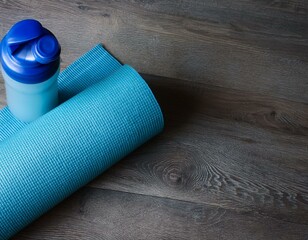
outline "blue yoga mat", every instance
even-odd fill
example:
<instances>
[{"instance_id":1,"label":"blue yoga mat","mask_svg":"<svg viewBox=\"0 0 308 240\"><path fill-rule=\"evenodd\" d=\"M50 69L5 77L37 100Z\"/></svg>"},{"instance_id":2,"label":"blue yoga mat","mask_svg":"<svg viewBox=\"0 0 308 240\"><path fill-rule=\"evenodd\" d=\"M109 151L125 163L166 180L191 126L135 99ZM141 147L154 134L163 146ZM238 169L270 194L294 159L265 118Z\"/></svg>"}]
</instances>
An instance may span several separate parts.
<instances>
[{"instance_id":1,"label":"blue yoga mat","mask_svg":"<svg viewBox=\"0 0 308 240\"><path fill-rule=\"evenodd\" d=\"M122 158L159 133L163 127L163 117L159 105L146 83L134 69L127 65L123 66L110 55L102 46L98 45L75 62L61 73L59 80L60 97L64 103L31 124L25 124L15 119L5 107L0 113L0 239L8 239L37 218L93 179Z\"/></svg>"}]
</instances>

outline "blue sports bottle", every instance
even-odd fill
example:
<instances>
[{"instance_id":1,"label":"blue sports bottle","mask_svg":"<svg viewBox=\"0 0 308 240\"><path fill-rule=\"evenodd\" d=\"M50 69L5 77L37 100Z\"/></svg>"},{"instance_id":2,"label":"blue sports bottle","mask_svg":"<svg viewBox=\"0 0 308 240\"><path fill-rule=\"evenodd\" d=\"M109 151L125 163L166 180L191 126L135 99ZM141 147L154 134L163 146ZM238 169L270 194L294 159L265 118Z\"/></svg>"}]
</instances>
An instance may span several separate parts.
<instances>
[{"instance_id":1,"label":"blue sports bottle","mask_svg":"<svg viewBox=\"0 0 308 240\"><path fill-rule=\"evenodd\" d=\"M58 105L58 92L57 79L60 67L60 55L61 49L58 41L54 35L48 30L42 26L40 22L32 19L26 19L15 24L2 39L0 49L1 69L5 84L7 103L10 110L16 118L24 122L30 122L40 117Z\"/></svg>"}]
</instances>

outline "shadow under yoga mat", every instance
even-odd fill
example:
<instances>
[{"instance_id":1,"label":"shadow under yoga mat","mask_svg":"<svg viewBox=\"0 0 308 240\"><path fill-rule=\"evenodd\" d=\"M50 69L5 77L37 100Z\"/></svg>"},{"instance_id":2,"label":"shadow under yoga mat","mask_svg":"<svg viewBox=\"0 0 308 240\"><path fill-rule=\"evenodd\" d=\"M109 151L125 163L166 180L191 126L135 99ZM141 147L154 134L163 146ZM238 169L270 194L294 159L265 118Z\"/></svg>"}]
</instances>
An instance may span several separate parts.
<instances>
[{"instance_id":1,"label":"shadow under yoga mat","mask_svg":"<svg viewBox=\"0 0 308 240\"><path fill-rule=\"evenodd\" d=\"M102 46L98 45L62 72L59 81L60 98L67 101L31 124L25 124L13 118L7 108L0 110L0 239L7 239L90 181L116 162L159 133L163 127L163 117L159 105L146 83L134 69L127 65L121 66Z\"/></svg>"}]
</instances>

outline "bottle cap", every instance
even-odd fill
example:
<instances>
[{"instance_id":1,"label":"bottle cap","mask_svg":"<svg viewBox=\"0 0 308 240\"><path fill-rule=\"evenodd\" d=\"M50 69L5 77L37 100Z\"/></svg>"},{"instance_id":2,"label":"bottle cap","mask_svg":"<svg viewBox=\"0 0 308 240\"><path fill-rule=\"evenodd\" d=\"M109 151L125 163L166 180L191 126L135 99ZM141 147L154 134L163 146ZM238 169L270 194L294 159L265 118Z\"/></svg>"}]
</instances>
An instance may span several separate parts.
<instances>
[{"instance_id":1,"label":"bottle cap","mask_svg":"<svg viewBox=\"0 0 308 240\"><path fill-rule=\"evenodd\" d=\"M28 19L15 23L2 40L0 50L1 50L0 57L2 66L8 76L19 82L30 84L40 83L50 78L57 70L59 66L61 48L55 36L48 30L41 25L37 20L32 19Z\"/></svg>"}]
</instances>

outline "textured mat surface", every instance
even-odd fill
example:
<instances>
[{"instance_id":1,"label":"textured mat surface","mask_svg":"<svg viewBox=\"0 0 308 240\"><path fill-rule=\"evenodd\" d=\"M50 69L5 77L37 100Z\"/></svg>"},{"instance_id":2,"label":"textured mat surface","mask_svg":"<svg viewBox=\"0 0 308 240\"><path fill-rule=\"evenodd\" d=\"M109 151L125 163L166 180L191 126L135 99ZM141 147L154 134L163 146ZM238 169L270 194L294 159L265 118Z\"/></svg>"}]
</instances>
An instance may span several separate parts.
<instances>
[{"instance_id":1,"label":"textured mat surface","mask_svg":"<svg viewBox=\"0 0 308 240\"><path fill-rule=\"evenodd\" d=\"M160 108L151 91L139 74L129 66L120 64L100 46L97 46L73 64L62 73L59 81L60 95L63 100L69 99L58 107L33 123L26 125L12 118L7 108L3 109L0 114L0 134L1 138L0 149L0 239L6 239L10 237L81 187L96 177L109 167L161 131L163 127L163 118Z\"/></svg>"}]
</instances>

